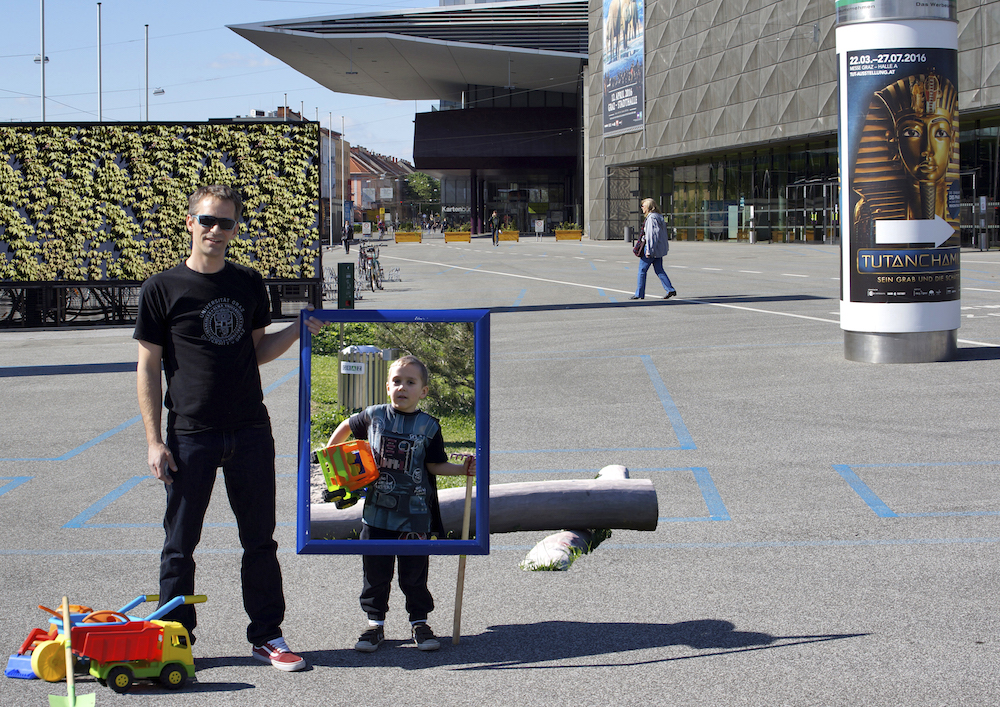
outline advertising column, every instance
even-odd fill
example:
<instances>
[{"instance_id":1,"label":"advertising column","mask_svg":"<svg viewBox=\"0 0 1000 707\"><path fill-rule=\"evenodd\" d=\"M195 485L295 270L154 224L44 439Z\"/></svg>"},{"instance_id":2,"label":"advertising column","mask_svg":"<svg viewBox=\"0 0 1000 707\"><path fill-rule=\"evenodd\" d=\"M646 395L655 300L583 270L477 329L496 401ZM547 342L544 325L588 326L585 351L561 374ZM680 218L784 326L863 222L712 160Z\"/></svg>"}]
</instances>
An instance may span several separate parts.
<instances>
[{"instance_id":1,"label":"advertising column","mask_svg":"<svg viewBox=\"0 0 1000 707\"><path fill-rule=\"evenodd\" d=\"M959 217L960 198L957 69L958 28L955 0L838 0L836 40L840 97L839 142L842 271L840 312L847 360L877 363L910 363L948 360L955 355L960 322Z\"/></svg>"}]
</instances>

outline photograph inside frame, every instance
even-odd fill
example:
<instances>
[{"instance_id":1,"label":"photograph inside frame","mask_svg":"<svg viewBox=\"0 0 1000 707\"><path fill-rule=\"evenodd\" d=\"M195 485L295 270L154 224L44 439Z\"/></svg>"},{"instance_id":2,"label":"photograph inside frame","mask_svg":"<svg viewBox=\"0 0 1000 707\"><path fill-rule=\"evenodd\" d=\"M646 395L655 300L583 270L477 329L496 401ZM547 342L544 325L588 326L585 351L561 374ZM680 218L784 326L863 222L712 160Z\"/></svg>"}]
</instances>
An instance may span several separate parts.
<instances>
[{"instance_id":1,"label":"photograph inside frame","mask_svg":"<svg viewBox=\"0 0 1000 707\"><path fill-rule=\"evenodd\" d=\"M454 554L441 546L454 545L488 547L488 539L477 538L479 511L489 493L478 494L463 536L467 482L475 488L480 475L474 460L482 458L484 437L476 405L478 396L484 395L482 376L477 376L477 354L487 348L481 313L462 313L460 322L402 314L400 321L376 312L366 321L364 312L318 311L330 324L308 343L308 385L301 388L300 412L307 420L309 459L300 461L300 485L308 478L308 499L300 487L299 522L308 528L304 551L337 553ZM400 379L412 379L413 390L398 393ZM462 553L477 554L477 548L463 547Z\"/></svg>"}]
</instances>

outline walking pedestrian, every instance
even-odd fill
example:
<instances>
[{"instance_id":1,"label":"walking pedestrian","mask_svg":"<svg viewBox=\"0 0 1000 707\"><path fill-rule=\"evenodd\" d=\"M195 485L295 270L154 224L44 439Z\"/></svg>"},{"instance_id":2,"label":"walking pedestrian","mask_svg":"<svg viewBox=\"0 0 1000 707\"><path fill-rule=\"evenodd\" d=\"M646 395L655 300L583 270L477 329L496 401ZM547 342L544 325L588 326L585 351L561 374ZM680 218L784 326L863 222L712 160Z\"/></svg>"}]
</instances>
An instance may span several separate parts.
<instances>
[{"instance_id":1,"label":"walking pedestrian","mask_svg":"<svg viewBox=\"0 0 1000 707\"><path fill-rule=\"evenodd\" d=\"M642 201L641 206L645 218L640 237L642 245L637 254L640 260L635 293L630 299L635 300L644 299L646 280L648 271L651 265L666 290L665 300L674 297L677 293L665 271L662 264L663 258L668 252L669 246L668 234L663 217L653 199L647 198Z\"/></svg>"}]
</instances>

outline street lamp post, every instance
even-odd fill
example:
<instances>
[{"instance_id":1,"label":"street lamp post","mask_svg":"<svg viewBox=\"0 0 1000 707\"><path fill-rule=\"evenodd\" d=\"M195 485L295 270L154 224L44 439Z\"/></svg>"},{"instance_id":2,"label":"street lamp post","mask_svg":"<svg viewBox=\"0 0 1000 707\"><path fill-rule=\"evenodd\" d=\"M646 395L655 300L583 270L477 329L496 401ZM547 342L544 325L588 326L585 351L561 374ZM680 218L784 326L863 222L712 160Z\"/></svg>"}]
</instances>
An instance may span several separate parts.
<instances>
[{"instance_id":1,"label":"street lamp post","mask_svg":"<svg viewBox=\"0 0 1000 707\"><path fill-rule=\"evenodd\" d=\"M102 77L102 34L101 11L101 2L97 2L97 13L98 67L98 89L99 109L98 113L99 121L103 123L103 100Z\"/></svg>"},{"instance_id":2,"label":"street lamp post","mask_svg":"<svg viewBox=\"0 0 1000 707\"><path fill-rule=\"evenodd\" d=\"M341 189L342 215L345 221L353 221L353 209L349 218L347 215L348 188L347 173L347 165L345 151L345 117L342 115L341 146L341 160L342 180Z\"/></svg>"},{"instance_id":3,"label":"street lamp post","mask_svg":"<svg viewBox=\"0 0 1000 707\"><path fill-rule=\"evenodd\" d=\"M39 61L41 68L41 119L44 123L46 119L45 94L45 65L47 60L45 50L45 33L44 28L45 24L44 15L44 0L40 0L41 51Z\"/></svg>"},{"instance_id":4,"label":"street lamp post","mask_svg":"<svg viewBox=\"0 0 1000 707\"><path fill-rule=\"evenodd\" d=\"M332 113L330 113L328 119L327 152L328 190L328 210L329 232L329 243L332 248L334 242L333 238L334 220L333 204L334 198L333 165L334 159L334 151L332 119Z\"/></svg>"}]
</instances>

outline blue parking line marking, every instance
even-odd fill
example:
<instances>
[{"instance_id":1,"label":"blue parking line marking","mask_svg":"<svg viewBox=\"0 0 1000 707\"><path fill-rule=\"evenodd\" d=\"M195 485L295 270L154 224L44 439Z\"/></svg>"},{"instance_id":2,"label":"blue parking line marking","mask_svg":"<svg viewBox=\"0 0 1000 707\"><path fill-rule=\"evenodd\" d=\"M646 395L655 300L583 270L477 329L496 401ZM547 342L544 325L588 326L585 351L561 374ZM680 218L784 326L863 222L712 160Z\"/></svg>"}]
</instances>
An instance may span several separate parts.
<instances>
[{"instance_id":1,"label":"blue parking line marking","mask_svg":"<svg viewBox=\"0 0 1000 707\"><path fill-rule=\"evenodd\" d=\"M31 480L34 477L24 476L17 477L0 477L0 481L5 481L9 483L0 484L0 496Z\"/></svg>"},{"instance_id":2,"label":"blue parking line marking","mask_svg":"<svg viewBox=\"0 0 1000 707\"><path fill-rule=\"evenodd\" d=\"M291 371L283 376L262 391L265 396L291 379L296 378L299 373L299 367L297 364Z\"/></svg>"},{"instance_id":3,"label":"blue parking line marking","mask_svg":"<svg viewBox=\"0 0 1000 707\"><path fill-rule=\"evenodd\" d=\"M1 458L0 462L23 462L27 461L34 462L66 461L89 449L99 443L141 421L141 416L136 416L116 427L61 455L57 457L17 458Z\"/></svg>"},{"instance_id":4,"label":"blue parking line marking","mask_svg":"<svg viewBox=\"0 0 1000 707\"><path fill-rule=\"evenodd\" d=\"M573 473L588 474L588 478L593 478L599 470L594 468L563 469L513 470L497 471L491 467L490 472L491 476L498 474L520 475L525 474L569 474Z\"/></svg>"},{"instance_id":5,"label":"blue parking line marking","mask_svg":"<svg viewBox=\"0 0 1000 707\"><path fill-rule=\"evenodd\" d=\"M679 446L665 447L609 448L544 449L490 450L490 454L527 454L550 453L603 452L652 451L668 451L691 450L697 449L692 437L683 421L682 417L652 361L650 356L641 354L640 359L643 363L679 443Z\"/></svg>"},{"instance_id":6,"label":"blue parking line marking","mask_svg":"<svg viewBox=\"0 0 1000 707\"><path fill-rule=\"evenodd\" d=\"M43 462L66 461L84 452L98 444L142 421L141 415L132 418L112 429L57 457L0 458L0 462ZM297 377L299 373L299 366L297 366L262 391L265 396L288 381Z\"/></svg>"},{"instance_id":7,"label":"blue parking line marking","mask_svg":"<svg viewBox=\"0 0 1000 707\"><path fill-rule=\"evenodd\" d=\"M649 376L663 408L667 415L682 450L693 450L697 449L692 437L686 426L663 381L649 355L641 355L640 358Z\"/></svg>"},{"instance_id":8,"label":"blue parking line marking","mask_svg":"<svg viewBox=\"0 0 1000 707\"><path fill-rule=\"evenodd\" d=\"M923 538L808 541L771 541L696 543L616 543L607 541L601 545L602 549L643 550L686 549L724 549L785 548L821 548L907 546L917 545L921 546L975 544L1000 544L1000 537L972 537L970 538ZM501 545L491 544L491 551L505 549Z\"/></svg>"},{"instance_id":9,"label":"blue parking line marking","mask_svg":"<svg viewBox=\"0 0 1000 707\"><path fill-rule=\"evenodd\" d=\"M64 525L62 529L104 529L145 528L162 527L162 522L138 523L115 523L109 524L89 523L91 519L127 494L145 480L152 481L159 484L152 476L145 475L133 477L107 494ZM237 527L235 521L225 523L205 523L203 528ZM297 474L276 474L276 478L297 478ZM277 527L295 526L295 522L278 522ZM222 472L218 472L217 478L223 478Z\"/></svg>"},{"instance_id":10,"label":"blue parking line marking","mask_svg":"<svg viewBox=\"0 0 1000 707\"><path fill-rule=\"evenodd\" d=\"M711 476L707 468L701 467L695 467L692 470L707 507L709 511L711 520L723 521L732 520L718 490L711 478Z\"/></svg>"},{"instance_id":11,"label":"blue parking line marking","mask_svg":"<svg viewBox=\"0 0 1000 707\"><path fill-rule=\"evenodd\" d=\"M917 546L1000 544L1000 537L962 537L958 538L917 538L844 540L713 542L641 543L622 543L608 540L601 544L602 552L615 551L645 551L699 549L776 549ZM161 548L111 549L85 549L69 550L0 548L0 557L73 557L82 556L109 557L142 555L159 556ZM218 548L198 547L198 555L237 555L243 552L241 547ZM530 545L504 545L492 542L491 552L525 552L535 547ZM280 546L277 551L279 555L289 555L297 553L293 547Z\"/></svg>"},{"instance_id":12,"label":"blue parking line marking","mask_svg":"<svg viewBox=\"0 0 1000 707\"><path fill-rule=\"evenodd\" d=\"M526 289L521 289L521 290L517 297L516 297L512 306L516 307L520 306L523 299L526 293Z\"/></svg>"},{"instance_id":13,"label":"blue parking line marking","mask_svg":"<svg viewBox=\"0 0 1000 707\"><path fill-rule=\"evenodd\" d=\"M912 518L943 517L991 517L1000 516L1000 511L969 511L967 512L959 511L953 512L932 512L910 513L898 513L897 516L901 518Z\"/></svg>"},{"instance_id":14,"label":"blue parking line marking","mask_svg":"<svg viewBox=\"0 0 1000 707\"><path fill-rule=\"evenodd\" d=\"M716 486L715 485L707 468L703 467L692 467L688 468L693 474L709 514L704 517L664 517L658 518L658 522L693 522L716 521L730 521L731 517ZM647 470L650 471L670 471L679 469Z\"/></svg>"},{"instance_id":15,"label":"blue parking line marking","mask_svg":"<svg viewBox=\"0 0 1000 707\"><path fill-rule=\"evenodd\" d=\"M128 428L142 420L141 415L134 417L111 430L100 435L80 446L59 457L54 458L53 461L65 461L83 452L114 435Z\"/></svg>"},{"instance_id":16,"label":"blue parking line marking","mask_svg":"<svg viewBox=\"0 0 1000 707\"><path fill-rule=\"evenodd\" d=\"M144 480L153 478L148 476L135 476L108 494L63 526L64 529L85 527L86 523L93 517L140 483Z\"/></svg>"},{"instance_id":17,"label":"blue parking line marking","mask_svg":"<svg viewBox=\"0 0 1000 707\"><path fill-rule=\"evenodd\" d=\"M849 465L836 464L832 466L837 472L870 508L878 517L887 518L900 517L895 513L857 476Z\"/></svg>"},{"instance_id":18,"label":"blue parking line marking","mask_svg":"<svg viewBox=\"0 0 1000 707\"><path fill-rule=\"evenodd\" d=\"M555 453L580 453L603 452L635 452L658 451L678 451L688 448L681 446L667 447L603 448L580 448L558 449L533 449L511 450L490 450L491 455ZM492 469L490 473L498 473Z\"/></svg>"},{"instance_id":19,"label":"blue parking line marking","mask_svg":"<svg viewBox=\"0 0 1000 707\"><path fill-rule=\"evenodd\" d=\"M986 461L984 462L931 462L843 465L832 465L837 472L879 517L890 518L964 517L993 517L1000 516L1000 511L962 511L895 513L855 474L854 469L867 468L939 467L972 466L1000 466L1000 461Z\"/></svg>"}]
</instances>

